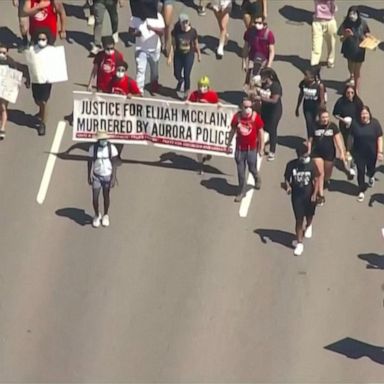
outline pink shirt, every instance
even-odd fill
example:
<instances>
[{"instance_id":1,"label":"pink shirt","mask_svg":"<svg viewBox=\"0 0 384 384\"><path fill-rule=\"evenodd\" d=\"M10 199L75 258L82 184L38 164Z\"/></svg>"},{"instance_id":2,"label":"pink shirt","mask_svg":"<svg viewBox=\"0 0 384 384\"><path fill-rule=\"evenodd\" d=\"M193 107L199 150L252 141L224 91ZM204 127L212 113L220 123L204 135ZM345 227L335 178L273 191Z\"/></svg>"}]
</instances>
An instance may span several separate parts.
<instances>
[{"instance_id":1,"label":"pink shirt","mask_svg":"<svg viewBox=\"0 0 384 384\"><path fill-rule=\"evenodd\" d=\"M315 4L314 20L315 19L325 20L329 20L333 19L336 11L336 7L335 0L314 0Z\"/></svg>"}]
</instances>

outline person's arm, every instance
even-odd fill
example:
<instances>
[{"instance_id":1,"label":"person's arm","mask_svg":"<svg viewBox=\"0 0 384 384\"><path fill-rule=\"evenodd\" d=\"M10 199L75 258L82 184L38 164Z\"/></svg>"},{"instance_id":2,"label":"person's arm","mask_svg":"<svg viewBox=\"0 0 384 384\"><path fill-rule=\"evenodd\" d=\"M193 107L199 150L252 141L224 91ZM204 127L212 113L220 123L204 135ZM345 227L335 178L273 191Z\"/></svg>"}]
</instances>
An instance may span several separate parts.
<instances>
[{"instance_id":1,"label":"person's arm","mask_svg":"<svg viewBox=\"0 0 384 384\"><path fill-rule=\"evenodd\" d=\"M197 54L197 57L199 63L201 60L201 53L198 40L198 36L196 32L196 36L193 43L194 45L194 49Z\"/></svg>"},{"instance_id":2,"label":"person's arm","mask_svg":"<svg viewBox=\"0 0 384 384\"><path fill-rule=\"evenodd\" d=\"M59 16L60 23L59 34L59 35L61 39L65 39L66 37L66 14L65 9L61 0L54 0L54 7L56 11L56 12Z\"/></svg>"},{"instance_id":3,"label":"person's arm","mask_svg":"<svg viewBox=\"0 0 384 384\"><path fill-rule=\"evenodd\" d=\"M383 136L381 136L377 138L378 157L378 160L381 161L383 160Z\"/></svg>"},{"instance_id":4,"label":"person's arm","mask_svg":"<svg viewBox=\"0 0 384 384\"><path fill-rule=\"evenodd\" d=\"M285 190L289 195L291 192L291 186L290 182L292 169L291 171L291 162L289 162L286 167L284 174L284 184Z\"/></svg>"},{"instance_id":5,"label":"person's arm","mask_svg":"<svg viewBox=\"0 0 384 384\"><path fill-rule=\"evenodd\" d=\"M50 0L42 0L33 7L31 5L31 0L26 0L26 1L23 8L24 13L28 16L33 16L42 10L50 5Z\"/></svg>"},{"instance_id":6,"label":"person's arm","mask_svg":"<svg viewBox=\"0 0 384 384\"><path fill-rule=\"evenodd\" d=\"M319 86L319 96L320 104L320 108L325 108L326 103L325 98L325 88L323 83L320 83Z\"/></svg>"},{"instance_id":7,"label":"person's arm","mask_svg":"<svg viewBox=\"0 0 384 384\"><path fill-rule=\"evenodd\" d=\"M111 160L112 167L111 182L111 187L113 188L115 186L116 182L117 167L118 161L118 156L113 156Z\"/></svg>"},{"instance_id":8,"label":"person's arm","mask_svg":"<svg viewBox=\"0 0 384 384\"><path fill-rule=\"evenodd\" d=\"M30 88L31 81L30 76L29 69L27 65L17 62L12 59L14 68L19 71L22 72L25 83L26 88Z\"/></svg>"},{"instance_id":9,"label":"person's arm","mask_svg":"<svg viewBox=\"0 0 384 384\"><path fill-rule=\"evenodd\" d=\"M263 12L264 19L265 18L267 18L268 11L267 6L267 0L262 0Z\"/></svg>"},{"instance_id":10,"label":"person's arm","mask_svg":"<svg viewBox=\"0 0 384 384\"><path fill-rule=\"evenodd\" d=\"M299 93L296 107L295 112L296 117L299 117L299 109L303 99L304 95L302 88L300 88L300 92Z\"/></svg>"},{"instance_id":11,"label":"person's arm","mask_svg":"<svg viewBox=\"0 0 384 384\"><path fill-rule=\"evenodd\" d=\"M231 123L231 130L228 138L227 145L227 152L229 152L230 144L231 146L232 141L237 129L238 120L237 119L233 119Z\"/></svg>"},{"instance_id":12,"label":"person's arm","mask_svg":"<svg viewBox=\"0 0 384 384\"><path fill-rule=\"evenodd\" d=\"M267 65L267 67L271 67L274 60L275 54L275 44L270 44L269 47L269 57Z\"/></svg>"},{"instance_id":13,"label":"person's arm","mask_svg":"<svg viewBox=\"0 0 384 384\"><path fill-rule=\"evenodd\" d=\"M259 129L258 134L258 152L262 157L264 153L265 144L264 139L264 127L263 127Z\"/></svg>"},{"instance_id":14,"label":"person's arm","mask_svg":"<svg viewBox=\"0 0 384 384\"><path fill-rule=\"evenodd\" d=\"M340 154L340 158L345 164L346 159L345 158L345 151L343 143L343 139L340 132L338 132L338 133L334 135L334 138L335 144Z\"/></svg>"},{"instance_id":15,"label":"person's arm","mask_svg":"<svg viewBox=\"0 0 384 384\"><path fill-rule=\"evenodd\" d=\"M89 157L87 163L87 177L89 185L92 185L93 179L93 165L94 151L96 150L96 146L94 145L92 145L89 150L88 155Z\"/></svg>"},{"instance_id":16,"label":"person's arm","mask_svg":"<svg viewBox=\"0 0 384 384\"><path fill-rule=\"evenodd\" d=\"M281 95L279 93L275 93L270 95L272 96L269 98L263 97L265 96L260 96L260 100L264 103L271 104L277 104L280 99Z\"/></svg>"},{"instance_id":17,"label":"person's arm","mask_svg":"<svg viewBox=\"0 0 384 384\"><path fill-rule=\"evenodd\" d=\"M18 7L19 5L19 1L17 0L12 0L13 5L14 7Z\"/></svg>"},{"instance_id":18,"label":"person's arm","mask_svg":"<svg viewBox=\"0 0 384 384\"><path fill-rule=\"evenodd\" d=\"M90 78L88 84L88 91L92 91L92 81L94 77L95 79L98 69L98 64L96 63L94 63L91 73Z\"/></svg>"},{"instance_id":19,"label":"person's arm","mask_svg":"<svg viewBox=\"0 0 384 384\"><path fill-rule=\"evenodd\" d=\"M312 180L313 186L313 194L312 192L311 200L312 202L316 202L317 197L319 189L319 172L315 164L311 163L313 164L313 182Z\"/></svg>"},{"instance_id":20,"label":"person's arm","mask_svg":"<svg viewBox=\"0 0 384 384\"><path fill-rule=\"evenodd\" d=\"M246 71L247 69L248 57L250 49L249 45L247 41L244 41L244 44L242 52L242 70Z\"/></svg>"}]
</instances>

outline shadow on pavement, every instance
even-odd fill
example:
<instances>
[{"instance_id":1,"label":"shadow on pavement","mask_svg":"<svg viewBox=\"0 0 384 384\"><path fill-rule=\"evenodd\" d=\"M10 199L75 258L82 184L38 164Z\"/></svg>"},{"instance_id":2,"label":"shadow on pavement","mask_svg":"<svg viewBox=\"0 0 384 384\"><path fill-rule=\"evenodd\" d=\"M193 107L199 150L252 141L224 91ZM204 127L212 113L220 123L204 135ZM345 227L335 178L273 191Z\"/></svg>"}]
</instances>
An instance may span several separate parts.
<instances>
[{"instance_id":1,"label":"shadow on pavement","mask_svg":"<svg viewBox=\"0 0 384 384\"><path fill-rule=\"evenodd\" d=\"M292 149L296 149L302 144L305 142L305 139L301 137L297 136L288 135L286 136L278 136L278 140L277 141L278 145L279 145Z\"/></svg>"},{"instance_id":2,"label":"shadow on pavement","mask_svg":"<svg viewBox=\"0 0 384 384\"><path fill-rule=\"evenodd\" d=\"M359 10L365 17L365 15L369 18L376 20L379 22L384 22L384 9L376 9L369 6L363 5L358 5Z\"/></svg>"},{"instance_id":3,"label":"shadow on pavement","mask_svg":"<svg viewBox=\"0 0 384 384\"><path fill-rule=\"evenodd\" d=\"M201 49L201 50L203 54L207 54L205 51L208 49L214 53L215 55L219 42L218 38L208 35L200 35L199 38L199 43L203 45L205 47ZM224 49L225 51L226 52L230 52L235 54L239 57L243 56L242 55L242 47L240 47L236 41L231 40L230 39ZM240 70L240 64L239 66L239 72Z\"/></svg>"},{"instance_id":4,"label":"shadow on pavement","mask_svg":"<svg viewBox=\"0 0 384 384\"><path fill-rule=\"evenodd\" d=\"M88 52L91 47L91 44L93 40L93 36L91 34L79 31L67 31L67 39L68 43L73 44L73 41L74 42L79 45L86 49Z\"/></svg>"},{"instance_id":5,"label":"shadow on pavement","mask_svg":"<svg viewBox=\"0 0 384 384\"><path fill-rule=\"evenodd\" d=\"M286 232L286 231L270 229L257 229L253 231L260 236L260 240L265 244L267 244L267 240L269 240L274 243L277 243L284 246L288 248L292 248L292 241L296 239L296 236L292 233Z\"/></svg>"},{"instance_id":6,"label":"shadow on pavement","mask_svg":"<svg viewBox=\"0 0 384 384\"><path fill-rule=\"evenodd\" d=\"M384 348L368 344L352 338L347 337L329 345L323 348L343 355L349 358L354 359L358 359L363 357L367 357L373 361L379 364L384 364Z\"/></svg>"},{"instance_id":7,"label":"shadow on pavement","mask_svg":"<svg viewBox=\"0 0 384 384\"><path fill-rule=\"evenodd\" d=\"M367 253L365 254L360 254L359 253L358 258L367 262L366 268L369 269L379 269L383 270L384 268L384 256L374 253Z\"/></svg>"},{"instance_id":8,"label":"shadow on pavement","mask_svg":"<svg viewBox=\"0 0 384 384\"><path fill-rule=\"evenodd\" d=\"M310 60L308 59L304 59L300 57L297 55L285 55L277 54L274 60L277 61L287 62L291 64L298 69L299 69L303 74L306 69L310 68Z\"/></svg>"},{"instance_id":9,"label":"shadow on pavement","mask_svg":"<svg viewBox=\"0 0 384 384\"><path fill-rule=\"evenodd\" d=\"M195 10L197 10L197 5L194 0L181 0L183 1L178 1L184 5L184 6L189 7ZM183 13L183 10L182 11Z\"/></svg>"},{"instance_id":10,"label":"shadow on pavement","mask_svg":"<svg viewBox=\"0 0 384 384\"><path fill-rule=\"evenodd\" d=\"M56 215L62 217L66 217L72 220L78 224L82 226L89 225L92 223L92 217L85 212L84 209L74 208L64 208L56 210Z\"/></svg>"},{"instance_id":11,"label":"shadow on pavement","mask_svg":"<svg viewBox=\"0 0 384 384\"><path fill-rule=\"evenodd\" d=\"M375 202L377 202L381 204L384 204L384 194L380 193L374 193L376 194L372 194L369 201L369 207L372 207Z\"/></svg>"},{"instance_id":12,"label":"shadow on pavement","mask_svg":"<svg viewBox=\"0 0 384 384\"><path fill-rule=\"evenodd\" d=\"M82 5L78 5L70 4L63 3L67 17L72 17L83 20L87 20L87 18L84 11L85 9L86 8ZM81 3L84 4L84 2Z\"/></svg>"},{"instance_id":13,"label":"shadow on pavement","mask_svg":"<svg viewBox=\"0 0 384 384\"><path fill-rule=\"evenodd\" d=\"M2 26L1 28L0 26L0 32L1 42L7 46L9 48L14 48L18 46L19 40L18 36L11 30L7 27Z\"/></svg>"},{"instance_id":14,"label":"shadow on pavement","mask_svg":"<svg viewBox=\"0 0 384 384\"><path fill-rule=\"evenodd\" d=\"M338 180L332 179L328 189L333 192L337 192L352 196L357 196L359 191L358 186L347 181L343 180Z\"/></svg>"},{"instance_id":15,"label":"shadow on pavement","mask_svg":"<svg viewBox=\"0 0 384 384\"><path fill-rule=\"evenodd\" d=\"M238 192L238 186L236 185L229 184L226 179L222 178L215 177L207 180L202 180L200 184L206 188L210 190L213 190L220 194L227 196L236 196Z\"/></svg>"},{"instance_id":16,"label":"shadow on pavement","mask_svg":"<svg viewBox=\"0 0 384 384\"><path fill-rule=\"evenodd\" d=\"M332 80L324 80L323 78L323 82L326 88L333 89L336 91L336 94L341 95L343 94L343 91L346 85L346 82L344 81Z\"/></svg>"},{"instance_id":17,"label":"shadow on pavement","mask_svg":"<svg viewBox=\"0 0 384 384\"><path fill-rule=\"evenodd\" d=\"M34 129L37 129L38 120L35 116L28 114L27 114L23 111L15 109L10 109L8 112L8 120L13 123L19 126L26 127Z\"/></svg>"},{"instance_id":18,"label":"shadow on pavement","mask_svg":"<svg viewBox=\"0 0 384 384\"><path fill-rule=\"evenodd\" d=\"M279 13L290 22L302 24L305 23L310 25L312 24L313 16L313 12L303 9L294 7L292 6L286 5L279 9Z\"/></svg>"},{"instance_id":19,"label":"shadow on pavement","mask_svg":"<svg viewBox=\"0 0 384 384\"><path fill-rule=\"evenodd\" d=\"M243 91L223 91L225 92L220 92L218 93L219 99L232 104L236 105L240 105L244 97L246 97L246 93Z\"/></svg>"}]
</instances>

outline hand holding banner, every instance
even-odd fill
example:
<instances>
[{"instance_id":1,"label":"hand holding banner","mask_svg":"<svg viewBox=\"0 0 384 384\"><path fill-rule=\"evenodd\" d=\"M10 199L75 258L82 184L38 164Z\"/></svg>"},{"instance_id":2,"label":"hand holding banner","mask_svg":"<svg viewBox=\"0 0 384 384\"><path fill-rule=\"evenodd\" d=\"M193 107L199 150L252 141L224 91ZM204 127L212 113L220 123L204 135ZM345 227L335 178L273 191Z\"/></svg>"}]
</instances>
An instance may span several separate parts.
<instances>
[{"instance_id":1,"label":"hand holding banner","mask_svg":"<svg viewBox=\"0 0 384 384\"><path fill-rule=\"evenodd\" d=\"M0 65L0 98L9 101L7 102L15 103L17 99L19 91L20 86L22 82L23 74L19 71L13 69L6 65Z\"/></svg>"}]
</instances>

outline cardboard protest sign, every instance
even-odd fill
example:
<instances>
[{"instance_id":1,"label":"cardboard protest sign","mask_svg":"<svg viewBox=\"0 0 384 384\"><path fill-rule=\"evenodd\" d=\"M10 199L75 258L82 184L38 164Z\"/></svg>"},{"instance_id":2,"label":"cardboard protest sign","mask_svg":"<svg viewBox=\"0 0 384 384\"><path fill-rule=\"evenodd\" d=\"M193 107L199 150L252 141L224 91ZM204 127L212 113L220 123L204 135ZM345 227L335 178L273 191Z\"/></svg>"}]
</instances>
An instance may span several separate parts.
<instances>
[{"instance_id":1,"label":"cardboard protest sign","mask_svg":"<svg viewBox=\"0 0 384 384\"><path fill-rule=\"evenodd\" d=\"M380 43L380 40L371 35L369 36L364 38L364 40L360 43L359 47L361 48L365 48L371 50L375 50Z\"/></svg>"},{"instance_id":2,"label":"cardboard protest sign","mask_svg":"<svg viewBox=\"0 0 384 384\"><path fill-rule=\"evenodd\" d=\"M40 49L36 49L32 46L26 53L26 59L29 69L31 77L31 82L39 84L63 82L68 80L66 60L64 46L53 47L55 46L47 46L46 48Z\"/></svg>"},{"instance_id":3,"label":"cardboard protest sign","mask_svg":"<svg viewBox=\"0 0 384 384\"><path fill-rule=\"evenodd\" d=\"M0 68L0 98L9 101L7 102L15 103L17 99L19 91L20 86L22 82L23 75L20 71L13 69L6 65L2 65Z\"/></svg>"},{"instance_id":4,"label":"cardboard protest sign","mask_svg":"<svg viewBox=\"0 0 384 384\"><path fill-rule=\"evenodd\" d=\"M138 98L126 99L123 95L95 94L87 92L74 92L73 141L94 141L98 130L106 131L110 136L111 141L117 143L151 144L176 150L198 153L206 153L229 157L233 157L233 147L230 153L227 153L227 142L231 128L230 126L233 115L238 111L238 107L233 105L224 105L188 103L158 99Z\"/></svg>"}]
</instances>

